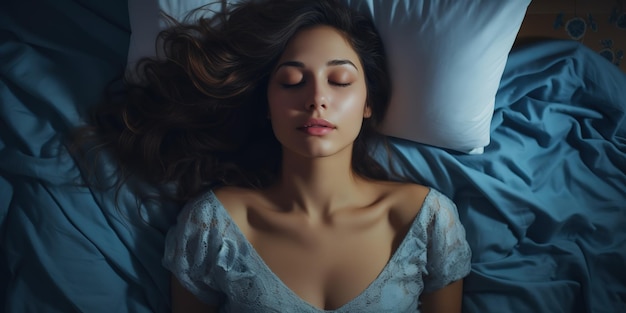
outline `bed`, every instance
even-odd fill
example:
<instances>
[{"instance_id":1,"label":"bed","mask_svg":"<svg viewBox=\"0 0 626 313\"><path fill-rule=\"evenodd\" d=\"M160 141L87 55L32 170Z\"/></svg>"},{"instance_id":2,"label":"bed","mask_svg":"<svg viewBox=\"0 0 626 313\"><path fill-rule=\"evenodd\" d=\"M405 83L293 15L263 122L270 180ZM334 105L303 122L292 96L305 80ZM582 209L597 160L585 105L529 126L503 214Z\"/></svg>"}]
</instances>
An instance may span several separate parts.
<instances>
[{"instance_id":1,"label":"bed","mask_svg":"<svg viewBox=\"0 0 626 313\"><path fill-rule=\"evenodd\" d=\"M510 52L498 89L490 127L491 140L482 154L465 154L391 136L391 149L397 154L396 165L408 178L441 190L456 202L473 252L471 273L465 280L463 306L465 312L580 312L609 313L626 312L626 115L626 73L588 47L573 40L542 40L517 46ZM120 192L93 190L81 184L83 177L63 138L82 122L89 109L101 100L103 87L126 67L130 30L127 1L52 0L48 1L1 1L0 6L0 295L0 307L6 312L169 312L169 273L160 265L164 236L176 216L177 206L165 203L142 202L138 211L134 188L152 188L135 179L125 183ZM103 157L92 160L104 177L113 172L114 162Z\"/></svg>"}]
</instances>

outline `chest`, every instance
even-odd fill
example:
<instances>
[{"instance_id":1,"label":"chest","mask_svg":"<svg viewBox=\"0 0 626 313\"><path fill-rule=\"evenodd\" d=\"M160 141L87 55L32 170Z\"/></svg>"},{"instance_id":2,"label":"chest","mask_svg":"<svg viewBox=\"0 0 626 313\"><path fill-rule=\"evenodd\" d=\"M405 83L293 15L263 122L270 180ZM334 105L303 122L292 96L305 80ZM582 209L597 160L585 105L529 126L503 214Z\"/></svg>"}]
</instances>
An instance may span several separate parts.
<instances>
[{"instance_id":1,"label":"chest","mask_svg":"<svg viewBox=\"0 0 626 313\"><path fill-rule=\"evenodd\" d=\"M250 242L267 267L285 287L306 302L318 308L335 309L348 303L363 293L377 278L385 268L404 235L403 231L395 228L383 218L376 220L371 220L366 223L349 227L331 227L320 229L312 229L304 227L275 227L270 231L256 231L250 234Z\"/></svg>"}]
</instances>

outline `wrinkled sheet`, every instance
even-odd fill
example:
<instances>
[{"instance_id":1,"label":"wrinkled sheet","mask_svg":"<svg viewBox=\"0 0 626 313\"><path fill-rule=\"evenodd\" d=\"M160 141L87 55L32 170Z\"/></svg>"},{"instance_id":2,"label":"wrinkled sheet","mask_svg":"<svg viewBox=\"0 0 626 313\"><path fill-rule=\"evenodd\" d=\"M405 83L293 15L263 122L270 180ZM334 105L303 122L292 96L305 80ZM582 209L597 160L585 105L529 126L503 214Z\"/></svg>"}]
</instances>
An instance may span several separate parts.
<instances>
[{"instance_id":1,"label":"wrinkled sheet","mask_svg":"<svg viewBox=\"0 0 626 313\"><path fill-rule=\"evenodd\" d=\"M124 70L130 33L126 0L10 0L0 2L0 261L0 311L15 313L28 312L168 312L169 280L167 271L160 265L164 233L173 220L172 211L144 205L141 219L130 187L124 187L119 193L119 208L115 204L115 193L89 189L81 185L81 175L62 138L71 129L79 125L89 109L102 99L104 86ZM100 175L112 169L104 157L93 161Z\"/></svg>"},{"instance_id":2,"label":"wrinkled sheet","mask_svg":"<svg viewBox=\"0 0 626 313\"><path fill-rule=\"evenodd\" d=\"M400 172L413 180L437 188L456 202L473 251L472 271L465 281L464 312L626 312L626 151L626 76L591 50L575 42L549 41L512 51L496 101L491 142L483 155L463 155L393 138L391 148L398 156L396 163ZM137 181L122 187L116 203L116 193L81 186L81 174L62 139L69 130L79 125L89 108L101 99L104 85L124 70L129 36L126 1L66 0L13 0L0 2L0 283L0 307L7 312L165 312L169 310L168 272L160 265L164 233L174 220L176 207L145 202L138 208L133 188L150 188ZM108 174L115 165L105 157L93 159L97 172Z\"/></svg>"},{"instance_id":3,"label":"wrinkled sheet","mask_svg":"<svg viewBox=\"0 0 626 313\"><path fill-rule=\"evenodd\" d=\"M497 97L492 126L491 142L483 155L457 155L399 140L394 141L393 148L400 156L398 163L401 173L415 180L442 190L457 203L474 254L471 274L465 279L464 312L626 312L626 156L626 75L593 51L574 41L546 41L514 50L510 55Z\"/></svg>"}]
</instances>

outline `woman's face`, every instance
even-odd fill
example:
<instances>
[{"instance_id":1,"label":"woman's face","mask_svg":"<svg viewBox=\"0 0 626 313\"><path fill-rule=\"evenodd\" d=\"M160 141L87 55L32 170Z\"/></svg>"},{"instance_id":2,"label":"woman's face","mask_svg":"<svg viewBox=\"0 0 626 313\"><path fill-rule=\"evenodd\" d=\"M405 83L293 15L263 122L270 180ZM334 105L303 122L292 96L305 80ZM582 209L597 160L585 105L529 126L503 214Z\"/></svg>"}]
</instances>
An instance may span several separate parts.
<instances>
[{"instance_id":1,"label":"woman's face","mask_svg":"<svg viewBox=\"0 0 626 313\"><path fill-rule=\"evenodd\" d=\"M306 157L320 157L329 156L346 149L352 149L352 145L360 131L363 120L372 114L366 103L367 91L363 69L358 56L341 34L330 26L316 26L298 32L290 41L271 75L268 88L269 115L275 135L285 149Z\"/></svg>"}]
</instances>

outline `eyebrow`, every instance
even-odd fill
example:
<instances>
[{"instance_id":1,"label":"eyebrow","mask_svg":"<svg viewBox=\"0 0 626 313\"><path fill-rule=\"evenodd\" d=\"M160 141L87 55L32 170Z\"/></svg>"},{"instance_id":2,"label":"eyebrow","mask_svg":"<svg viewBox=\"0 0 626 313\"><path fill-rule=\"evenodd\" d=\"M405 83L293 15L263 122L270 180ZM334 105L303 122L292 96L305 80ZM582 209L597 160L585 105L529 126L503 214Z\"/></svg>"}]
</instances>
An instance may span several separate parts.
<instances>
[{"instance_id":1,"label":"eyebrow","mask_svg":"<svg viewBox=\"0 0 626 313\"><path fill-rule=\"evenodd\" d=\"M326 63L327 66L333 66L350 65L356 69L358 71L357 67L354 63L349 60L345 59L333 59L335 60L331 60ZM305 67L304 63L297 61L286 61L277 66L277 70L281 67L286 66L290 66L294 67L303 68Z\"/></svg>"}]
</instances>

